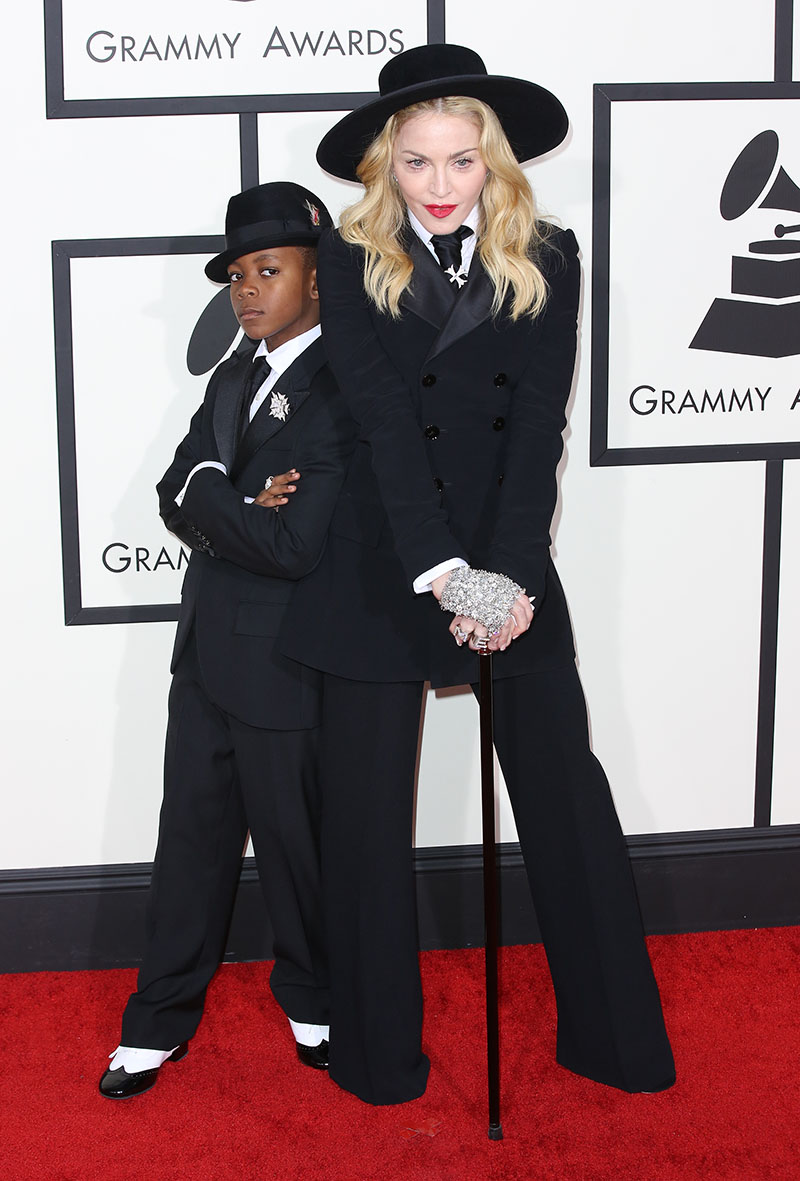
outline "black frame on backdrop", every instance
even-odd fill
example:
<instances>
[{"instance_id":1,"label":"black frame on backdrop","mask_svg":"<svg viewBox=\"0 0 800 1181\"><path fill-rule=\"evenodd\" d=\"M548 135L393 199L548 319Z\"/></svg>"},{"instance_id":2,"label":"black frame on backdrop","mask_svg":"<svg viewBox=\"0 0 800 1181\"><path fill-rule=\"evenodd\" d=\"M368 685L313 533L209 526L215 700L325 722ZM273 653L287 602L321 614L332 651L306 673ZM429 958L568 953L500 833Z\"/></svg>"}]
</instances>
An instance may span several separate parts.
<instances>
[{"instance_id":1,"label":"black frame on backdrop","mask_svg":"<svg viewBox=\"0 0 800 1181\"><path fill-rule=\"evenodd\" d=\"M592 281L592 344L590 466L639 466L648 464L774 460L800 457L800 441L713 444L689 446L608 447L610 311L610 263L611 241L610 223L613 150L611 127L612 104L620 102L644 102L726 100L800 100L800 82L732 83L611 84L594 86L593 221Z\"/></svg>"},{"instance_id":2,"label":"black frame on backdrop","mask_svg":"<svg viewBox=\"0 0 800 1181\"><path fill-rule=\"evenodd\" d=\"M765 579L768 565L779 568L780 516L783 459L800 457L800 443L778 443L646 448L608 448L609 280L611 163L611 104L615 101L647 101L731 99L800 99L800 83L793 82L794 0L775 0L773 82L719 83L601 84L594 86L592 300L592 336L590 466L611 466L766 459ZM777 629L778 573L770 577ZM767 551L768 540L779 548Z\"/></svg>"},{"instance_id":3,"label":"black frame on backdrop","mask_svg":"<svg viewBox=\"0 0 800 1181\"><path fill-rule=\"evenodd\" d=\"M78 506L78 478L76 442L71 283L70 263L73 258L99 258L153 255L187 255L208 256L219 253L224 248L224 236L204 236L56 241L52 243L56 377L57 419L65 621L67 625L169 621L178 620L179 604L133 604L121 606L84 606L82 600L80 529Z\"/></svg>"},{"instance_id":4,"label":"black frame on backdrop","mask_svg":"<svg viewBox=\"0 0 800 1181\"><path fill-rule=\"evenodd\" d=\"M66 99L64 91L63 26L62 0L44 0L45 39L46 110L48 119L158 115L167 115L321 111L326 110L350 110L375 97L375 92L343 92L308 94L285 94L206 96L192 96L71 100ZM445 0L424 0L426 6L428 43L444 42Z\"/></svg>"}]
</instances>

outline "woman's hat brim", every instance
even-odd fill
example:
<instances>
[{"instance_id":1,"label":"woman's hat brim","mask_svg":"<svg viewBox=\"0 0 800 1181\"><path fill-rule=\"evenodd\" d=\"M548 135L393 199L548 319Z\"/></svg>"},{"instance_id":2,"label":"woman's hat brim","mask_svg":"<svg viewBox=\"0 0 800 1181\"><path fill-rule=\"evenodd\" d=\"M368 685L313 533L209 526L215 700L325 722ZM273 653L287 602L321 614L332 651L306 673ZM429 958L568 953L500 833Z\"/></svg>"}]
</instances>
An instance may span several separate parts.
<instances>
[{"instance_id":1,"label":"woman's hat brim","mask_svg":"<svg viewBox=\"0 0 800 1181\"><path fill-rule=\"evenodd\" d=\"M323 138L317 150L317 161L326 172L346 180L358 180L356 170L368 146L381 130L390 116L407 107L429 99L461 96L477 98L493 109L519 162L530 160L551 150L560 144L566 136L569 124L566 112L559 100L547 89L529 81L509 77L480 74L455 76L440 78L393 91L354 110L337 123Z\"/></svg>"},{"instance_id":2,"label":"woman's hat brim","mask_svg":"<svg viewBox=\"0 0 800 1181\"><path fill-rule=\"evenodd\" d=\"M232 249L227 249L209 261L204 268L206 276L215 283L228 284L230 280L227 269L230 264L245 255L261 250L267 250L272 247L318 245L320 238L320 230L306 233L289 231L284 235L273 235L266 241L263 235L241 241Z\"/></svg>"}]
</instances>

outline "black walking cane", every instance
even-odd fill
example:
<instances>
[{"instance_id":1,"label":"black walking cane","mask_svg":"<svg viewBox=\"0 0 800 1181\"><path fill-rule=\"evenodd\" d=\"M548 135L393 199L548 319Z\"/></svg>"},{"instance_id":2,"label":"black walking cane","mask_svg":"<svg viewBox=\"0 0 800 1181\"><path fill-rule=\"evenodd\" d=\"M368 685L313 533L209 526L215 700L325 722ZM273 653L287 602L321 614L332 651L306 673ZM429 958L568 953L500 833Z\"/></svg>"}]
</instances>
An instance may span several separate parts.
<instances>
[{"instance_id":1,"label":"black walking cane","mask_svg":"<svg viewBox=\"0 0 800 1181\"><path fill-rule=\"evenodd\" d=\"M496 857L494 767L492 671L492 652L484 646L480 651L480 685L479 692L483 857L487 1054L489 1122L488 1137L492 1140L502 1140L503 1133L500 1115L499 1036L498 991L498 895Z\"/></svg>"}]
</instances>

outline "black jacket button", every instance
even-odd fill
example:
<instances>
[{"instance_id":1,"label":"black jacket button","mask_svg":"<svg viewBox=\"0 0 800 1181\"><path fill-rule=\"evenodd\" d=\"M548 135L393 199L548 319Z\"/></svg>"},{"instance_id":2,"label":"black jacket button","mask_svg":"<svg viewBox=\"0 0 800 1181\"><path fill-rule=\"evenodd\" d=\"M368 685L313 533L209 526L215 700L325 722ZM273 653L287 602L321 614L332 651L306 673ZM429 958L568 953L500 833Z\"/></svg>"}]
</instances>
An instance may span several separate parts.
<instances>
[{"instance_id":1,"label":"black jacket button","mask_svg":"<svg viewBox=\"0 0 800 1181\"><path fill-rule=\"evenodd\" d=\"M503 417L499 416L493 420L492 426L495 431L502 431L505 425L505 421Z\"/></svg>"},{"instance_id":2,"label":"black jacket button","mask_svg":"<svg viewBox=\"0 0 800 1181\"><path fill-rule=\"evenodd\" d=\"M443 491L444 485L443 481L438 477L434 477L434 483L436 490L440 493Z\"/></svg>"},{"instance_id":3,"label":"black jacket button","mask_svg":"<svg viewBox=\"0 0 800 1181\"><path fill-rule=\"evenodd\" d=\"M421 384L425 387L429 387L433 386L436 382L436 377L433 373L428 373L423 376L421 380Z\"/></svg>"},{"instance_id":4,"label":"black jacket button","mask_svg":"<svg viewBox=\"0 0 800 1181\"><path fill-rule=\"evenodd\" d=\"M501 372L496 374L493 380L496 387L501 387L506 383L507 379L507 375Z\"/></svg>"},{"instance_id":5,"label":"black jacket button","mask_svg":"<svg viewBox=\"0 0 800 1181\"><path fill-rule=\"evenodd\" d=\"M439 435L440 431L438 426L434 424L431 424L425 427L424 433L427 438L434 441Z\"/></svg>"},{"instance_id":6,"label":"black jacket button","mask_svg":"<svg viewBox=\"0 0 800 1181\"><path fill-rule=\"evenodd\" d=\"M501 474L498 479L498 486L502 487L502 485L504 480L504 476L505 475Z\"/></svg>"}]
</instances>

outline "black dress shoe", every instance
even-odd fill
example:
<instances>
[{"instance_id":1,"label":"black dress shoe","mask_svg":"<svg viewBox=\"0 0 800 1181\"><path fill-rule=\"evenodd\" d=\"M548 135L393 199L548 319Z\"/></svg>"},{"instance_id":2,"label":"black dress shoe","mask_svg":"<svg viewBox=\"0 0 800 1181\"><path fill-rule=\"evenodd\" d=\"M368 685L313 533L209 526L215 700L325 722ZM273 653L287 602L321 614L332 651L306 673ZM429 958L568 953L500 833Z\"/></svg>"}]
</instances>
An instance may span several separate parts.
<instances>
[{"instance_id":1,"label":"black dress shoe","mask_svg":"<svg viewBox=\"0 0 800 1181\"><path fill-rule=\"evenodd\" d=\"M140 1094L151 1088L156 1082L160 1067L156 1067L138 1072L128 1073L123 1066L116 1069L107 1069L101 1078L99 1085L99 1091L103 1096L115 1099L122 1099ZM175 1049L166 1061L180 1061L188 1052L188 1042L184 1042Z\"/></svg>"},{"instance_id":2,"label":"black dress shoe","mask_svg":"<svg viewBox=\"0 0 800 1181\"><path fill-rule=\"evenodd\" d=\"M309 1047L296 1042L296 1047L299 1060L305 1065L320 1070L327 1070L329 1063L329 1044L327 1040L323 1040L318 1046Z\"/></svg>"}]
</instances>

